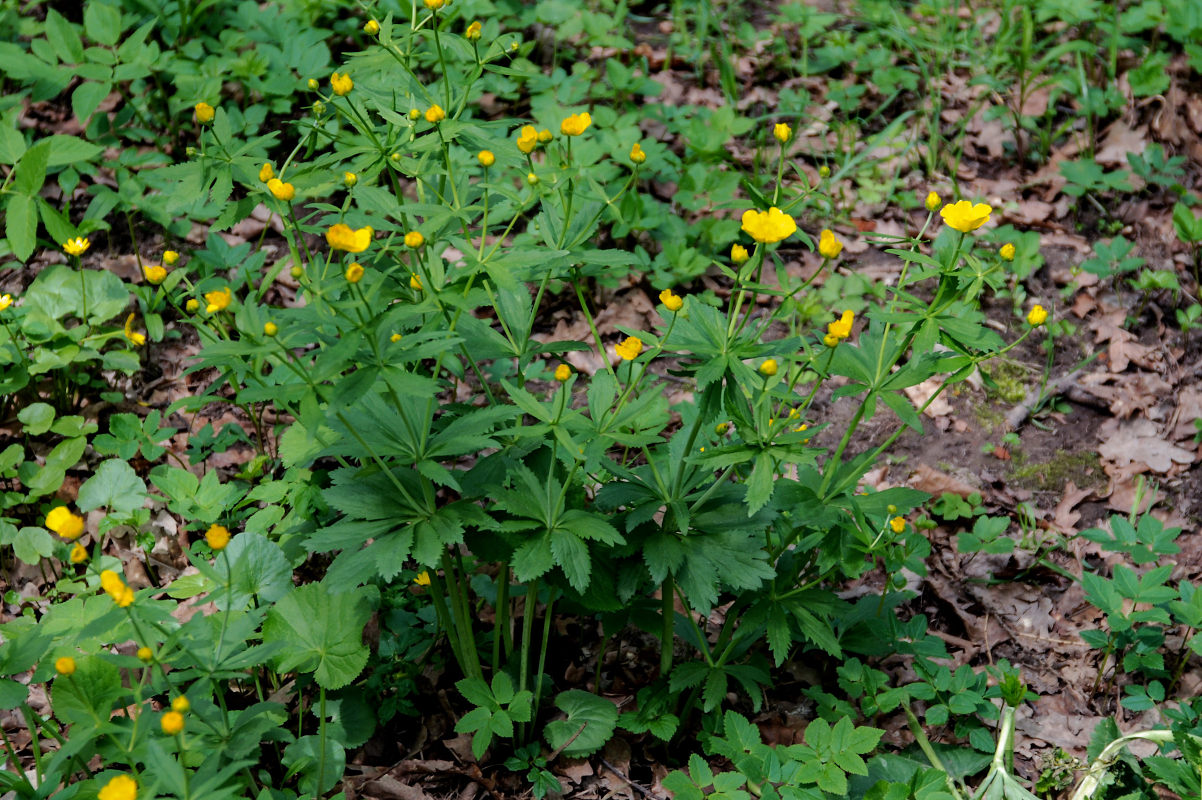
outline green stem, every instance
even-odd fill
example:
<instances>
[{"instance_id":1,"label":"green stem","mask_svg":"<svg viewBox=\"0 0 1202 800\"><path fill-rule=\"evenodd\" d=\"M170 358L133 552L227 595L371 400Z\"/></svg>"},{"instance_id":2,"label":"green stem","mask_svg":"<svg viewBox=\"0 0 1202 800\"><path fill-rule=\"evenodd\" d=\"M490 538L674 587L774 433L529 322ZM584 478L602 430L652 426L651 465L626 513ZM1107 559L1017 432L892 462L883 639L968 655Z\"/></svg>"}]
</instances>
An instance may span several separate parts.
<instances>
[{"instance_id":1,"label":"green stem","mask_svg":"<svg viewBox=\"0 0 1202 800\"><path fill-rule=\"evenodd\" d=\"M661 586L662 620L661 654L660 673L661 677L668 675L672 667L673 656L675 612L674 603L674 578L669 574L664 580Z\"/></svg>"}]
</instances>

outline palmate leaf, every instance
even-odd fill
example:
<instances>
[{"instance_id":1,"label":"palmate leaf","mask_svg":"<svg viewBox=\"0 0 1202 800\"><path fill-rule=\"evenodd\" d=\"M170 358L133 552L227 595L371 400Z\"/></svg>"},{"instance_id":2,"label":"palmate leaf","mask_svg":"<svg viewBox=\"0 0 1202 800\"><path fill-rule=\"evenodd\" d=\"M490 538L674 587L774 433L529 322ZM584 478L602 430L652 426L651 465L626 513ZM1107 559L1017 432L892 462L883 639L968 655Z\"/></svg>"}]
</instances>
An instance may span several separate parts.
<instances>
[{"instance_id":1,"label":"palmate leaf","mask_svg":"<svg viewBox=\"0 0 1202 800\"><path fill-rule=\"evenodd\" d=\"M276 602L263 625L263 638L265 645L275 643L283 647L275 659L276 670L283 672L293 671L312 672L317 683L327 689L341 688L356 678L366 664L369 652L362 640L362 632L371 612L362 597L347 593L337 594L320 582L299 587Z\"/></svg>"}]
</instances>

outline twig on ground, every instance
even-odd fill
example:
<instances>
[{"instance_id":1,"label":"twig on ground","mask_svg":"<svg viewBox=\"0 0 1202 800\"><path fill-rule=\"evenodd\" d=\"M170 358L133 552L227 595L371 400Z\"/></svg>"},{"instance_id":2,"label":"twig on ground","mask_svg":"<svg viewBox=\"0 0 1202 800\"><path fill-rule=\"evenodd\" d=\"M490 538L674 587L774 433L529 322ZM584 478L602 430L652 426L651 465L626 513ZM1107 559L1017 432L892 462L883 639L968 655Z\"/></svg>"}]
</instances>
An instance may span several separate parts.
<instances>
[{"instance_id":1,"label":"twig on ground","mask_svg":"<svg viewBox=\"0 0 1202 800\"><path fill-rule=\"evenodd\" d=\"M634 782L606 759L602 758L601 762L607 769L632 788L645 797L652 798L656 798L656 795L646 788Z\"/></svg>"},{"instance_id":2,"label":"twig on ground","mask_svg":"<svg viewBox=\"0 0 1202 800\"><path fill-rule=\"evenodd\" d=\"M1067 374L1047 383L1046 385L1034 388L1027 393L1022 402L1015 406L1006 414L1005 421L1008 429L1012 431L1017 430L1043 399L1068 392L1076 387L1076 378L1083 372L1083 368L1078 368Z\"/></svg>"}]
</instances>

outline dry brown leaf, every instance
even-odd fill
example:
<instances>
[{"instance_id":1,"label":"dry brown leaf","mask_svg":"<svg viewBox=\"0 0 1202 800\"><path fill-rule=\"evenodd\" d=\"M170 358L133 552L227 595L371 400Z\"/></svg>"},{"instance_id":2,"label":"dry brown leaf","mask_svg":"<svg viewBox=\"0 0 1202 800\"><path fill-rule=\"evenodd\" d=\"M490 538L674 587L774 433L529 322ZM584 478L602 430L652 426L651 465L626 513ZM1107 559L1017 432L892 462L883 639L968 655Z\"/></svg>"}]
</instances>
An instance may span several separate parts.
<instances>
[{"instance_id":1,"label":"dry brown leaf","mask_svg":"<svg viewBox=\"0 0 1202 800\"><path fill-rule=\"evenodd\" d=\"M1139 419L1123 422L1112 418L1103 423L1097 434L1103 442L1098 448L1099 456L1120 467L1139 462L1155 472L1165 473L1172 469L1174 464L1192 464L1196 453L1176 446L1162 438L1155 423L1146 419Z\"/></svg>"},{"instance_id":2,"label":"dry brown leaf","mask_svg":"<svg viewBox=\"0 0 1202 800\"><path fill-rule=\"evenodd\" d=\"M913 488L928 493L937 497L945 492L953 493L965 497L979 491L977 488L959 479L935 469L923 463L919 463L907 484Z\"/></svg>"},{"instance_id":3,"label":"dry brown leaf","mask_svg":"<svg viewBox=\"0 0 1202 800\"><path fill-rule=\"evenodd\" d=\"M940 388L944 382L937 377L932 377L917 385L904 388L905 393L917 409L921 409ZM923 410L924 414L931 418L944 417L952 413L953 408L944 395L940 395Z\"/></svg>"}]
</instances>

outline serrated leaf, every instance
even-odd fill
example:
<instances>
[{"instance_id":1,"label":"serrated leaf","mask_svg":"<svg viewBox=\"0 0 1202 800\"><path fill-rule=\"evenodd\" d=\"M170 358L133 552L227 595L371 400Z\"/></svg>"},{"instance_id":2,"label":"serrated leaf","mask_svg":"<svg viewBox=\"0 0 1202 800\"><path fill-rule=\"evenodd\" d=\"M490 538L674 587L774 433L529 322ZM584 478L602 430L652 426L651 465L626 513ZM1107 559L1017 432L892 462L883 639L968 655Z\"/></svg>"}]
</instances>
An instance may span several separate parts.
<instances>
[{"instance_id":1,"label":"serrated leaf","mask_svg":"<svg viewBox=\"0 0 1202 800\"><path fill-rule=\"evenodd\" d=\"M320 582L299 587L275 602L263 626L263 640L265 644L277 643L283 647L276 659L277 670L312 672L317 683L327 689L339 689L356 678L366 664L369 652L362 640L362 632L371 612L363 598L350 593L334 593Z\"/></svg>"},{"instance_id":2,"label":"serrated leaf","mask_svg":"<svg viewBox=\"0 0 1202 800\"><path fill-rule=\"evenodd\" d=\"M567 714L567 719L553 721L545 727L544 736L548 744L554 749L563 748L562 753L569 757L584 757L592 754L605 745L612 736L619 716L617 708L608 700L583 690L569 690L561 693L556 699L555 705ZM575 735L575 739L567 743Z\"/></svg>"}]
</instances>

